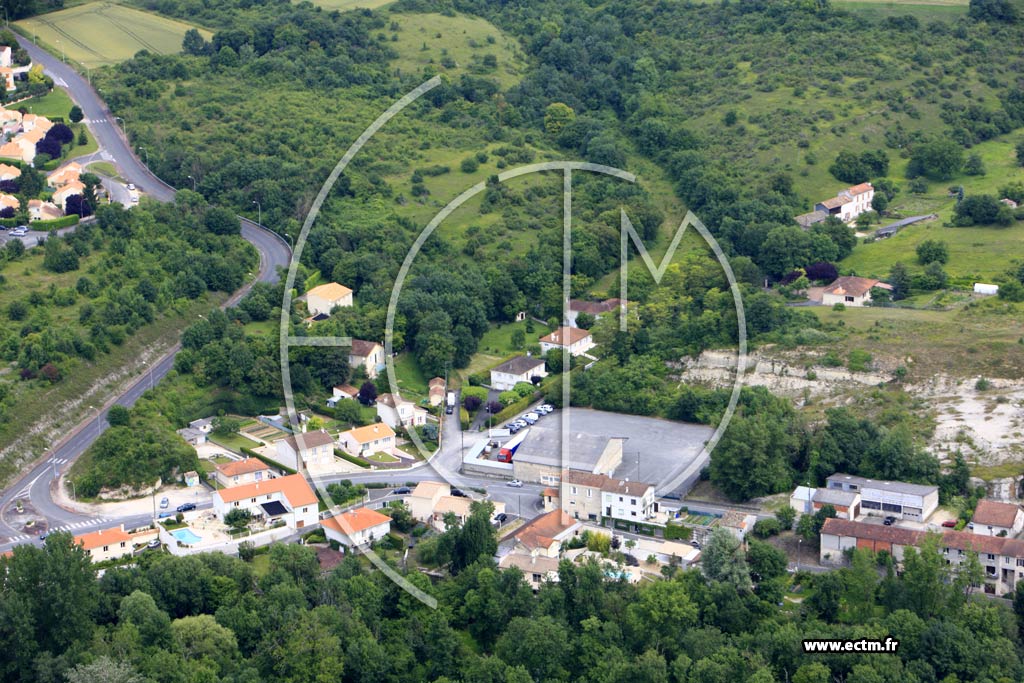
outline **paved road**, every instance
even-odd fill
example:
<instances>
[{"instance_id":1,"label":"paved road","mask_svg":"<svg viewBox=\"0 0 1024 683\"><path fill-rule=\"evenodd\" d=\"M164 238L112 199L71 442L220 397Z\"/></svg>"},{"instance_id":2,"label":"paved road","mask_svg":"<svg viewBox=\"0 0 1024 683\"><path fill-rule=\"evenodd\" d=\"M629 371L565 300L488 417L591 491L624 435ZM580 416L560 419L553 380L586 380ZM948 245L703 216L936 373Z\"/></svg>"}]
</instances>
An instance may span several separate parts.
<instances>
[{"instance_id":1,"label":"paved road","mask_svg":"<svg viewBox=\"0 0 1024 683\"><path fill-rule=\"evenodd\" d=\"M95 406L96 414L82 423L46 454L45 460L34 467L18 481L0 494L0 536L17 537L23 532L8 525L6 519L13 507L14 500L27 496L38 514L47 518L51 527L78 525L94 526L104 523L62 509L51 500L50 489L59 473L68 468L73 460L83 453L107 426L106 412L113 403L131 407L144 392L161 380L173 366L173 358L179 349L177 345L152 364L144 375L134 382L124 394L102 406ZM104 153L104 158L116 165L122 178L137 185L140 190L158 201L171 202L175 199L176 190L156 177L134 154L109 110L89 84L72 69L19 35L19 43L28 51L34 62L41 63L58 86L65 87L83 111L89 127ZM258 226L255 222L242 219L242 236L256 247L260 255L260 265L256 280L275 283L279 278L278 269L287 267L291 257L291 249L281 237ZM233 295L224 305L235 304L251 288L251 282ZM127 526L150 519L148 514L139 520L125 519ZM28 239L38 236L33 230Z\"/></svg>"}]
</instances>

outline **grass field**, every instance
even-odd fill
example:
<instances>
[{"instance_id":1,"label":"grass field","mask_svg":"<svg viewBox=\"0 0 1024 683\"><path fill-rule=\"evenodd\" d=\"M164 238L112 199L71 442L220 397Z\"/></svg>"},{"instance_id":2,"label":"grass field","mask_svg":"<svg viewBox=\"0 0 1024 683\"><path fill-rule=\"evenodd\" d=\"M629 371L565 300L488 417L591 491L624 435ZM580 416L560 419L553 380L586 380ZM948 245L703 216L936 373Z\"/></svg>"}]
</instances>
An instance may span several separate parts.
<instances>
[{"instance_id":1,"label":"grass field","mask_svg":"<svg viewBox=\"0 0 1024 683\"><path fill-rule=\"evenodd\" d=\"M73 104L72 100L64 89L55 87L52 91L44 95L24 100L16 105L19 109L23 107L31 113L44 116L51 119L57 117L62 118L66 123Z\"/></svg>"},{"instance_id":2,"label":"grass field","mask_svg":"<svg viewBox=\"0 0 1024 683\"><path fill-rule=\"evenodd\" d=\"M505 89L517 82L525 66L525 61L514 39L503 34L492 24L483 19L461 15L449 17L438 14L413 14L395 13L389 17L398 27L398 31L393 33L398 39L390 44L400 55L392 64L399 72L416 74L445 72L451 74L472 73L495 78ZM490 67L484 64L484 56L493 55L496 63ZM453 60L455 65L443 66L445 58Z\"/></svg>"},{"instance_id":3,"label":"grass field","mask_svg":"<svg viewBox=\"0 0 1024 683\"><path fill-rule=\"evenodd\" d=\"M226 436L218 435L210 435L209 440L214 443L235 452L240 452L241 447L252 449L259 447L260 444L237 433Z\"/></svg>"},{"instance_id":4,"label":"grass field","mask_svg":"<svg viewBox=\"0 0 1024 683\"><path fill-rule=\"evenodd\" d=\"M154 53L167 54L179 52L184 34L192 25L110 2L94 2L20 21L15 24L27 35L45 44L57 54L63 54L69 60L92 68L121 62L144 50ZM208 40L212 33L200 30Z\"/></svg>"},{"instance_id":5,"label":"grass field","mask_svg":"<svg viewBox=\"0 0 1024 683\"><path fill-rule=\"evenodd\" d=\"M313 0L313 4L328 10L333 10L346 11L356 9L375 9L390 4L394 0Z\"/></svg>"},{"instance_id":6,"label":"grass field","mask_svg":"<svg viewBox=\"0 0 1024 683\"><path fill-rule=\"evenodd\" d=\"M843 9L856 13L871 14L877 16L900 16L907 15L915 17L920 21L951 18L966 14L968 7L968 0L927 0L908 2L893 2L889 0L836 0L833 4L838 9Z\"/></svg>"}]
</instances>

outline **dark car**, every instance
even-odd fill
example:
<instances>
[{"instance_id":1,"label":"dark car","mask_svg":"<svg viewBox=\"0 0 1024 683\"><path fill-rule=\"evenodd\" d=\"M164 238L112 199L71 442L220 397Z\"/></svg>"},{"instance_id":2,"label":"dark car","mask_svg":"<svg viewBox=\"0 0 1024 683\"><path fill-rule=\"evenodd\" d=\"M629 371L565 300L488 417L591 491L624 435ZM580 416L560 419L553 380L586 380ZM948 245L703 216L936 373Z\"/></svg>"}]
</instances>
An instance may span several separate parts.
<instances>
[{"instance_id":1,"label":"dark car","mask_svg":"<svg viewBox=\"0 0 1024 683\"><path fill-rule=\"evenodd\" d=\"M507 521L508 517L507 513L499 513L494 518L497 523L503 524Z\"/></svg>"},{"instance_id":2,"label":"dark car","mask_svg":"<svg viewBox=\"0 0 1024 683\"><path fill-rule=\"evenodd\" d=\"M194 510L198 507L193 503L185 503L180 505L176 508L177 512L185 512Z\"/></svg>"},{"instance_id":3,"label":"dark car","mask_svg":"<svg viewBox=\"0 0 1024 683\"><path fill-rule=\"evenodd\" d=\"M896 518L892 516L886 516L883 522L884 525L889 526L893 525L896 521Z\"/></svg>"},{"instance_id":4,"label":"dark car","mask_svg":"<svg viewBox=\"0 0 1024 683\"><path fill-rule=\"evenodd\" d=\"M691 546L699 550L701 549L701 545L699 542L695 541L691 541Z\"/></svg>"},{"instance_id":5,"label":"dark car","mask_svg":"<svg viewBox=\"0 0 1024 683\"><path fill-rule=\"evenodd\" d=\"M639 560L634 556L630 554L625 554L624 557L625 564L628 566L636 567L640 566Z\"/></svg>"},{"instance_id":6,"label":"dark car","mask_svg":"<svg viewBox=\"0 0 1024 683\"><path fill-rule=\"evenodd\" d=\"M391 494L398 495L407 495L412 493L412 489L408 487L400 487L393 490Z\"/></svg>"},{"instance_id":7,"label":"dark car","mask_svg":"<svg viewBox=\"0 0 1024 683\"><path fill-rule=\"evenodd\" d=\"M466 493L465 493L459 489L451 489L451 495L455 497L468 497Z\"/></svg>"}]
</instances>

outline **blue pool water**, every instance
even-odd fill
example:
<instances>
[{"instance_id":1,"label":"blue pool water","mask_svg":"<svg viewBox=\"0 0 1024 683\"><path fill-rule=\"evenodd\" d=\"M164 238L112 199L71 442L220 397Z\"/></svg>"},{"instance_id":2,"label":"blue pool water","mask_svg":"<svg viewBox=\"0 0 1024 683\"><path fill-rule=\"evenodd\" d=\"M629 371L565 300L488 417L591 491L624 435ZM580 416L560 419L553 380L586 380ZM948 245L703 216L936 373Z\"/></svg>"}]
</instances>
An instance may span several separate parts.
<instances>
[{"instance_id":1,"label":"blue pool water","mask_svg":"<svg viewBox=\"0 0 1024 683\"><path fill-rule=\"evenodd\" d=\"M202 541L202 537L198 536L189 529L185 528L172 531L171 534L180 542L187 545L195 545Z\"/></svg>"}]
</instances>

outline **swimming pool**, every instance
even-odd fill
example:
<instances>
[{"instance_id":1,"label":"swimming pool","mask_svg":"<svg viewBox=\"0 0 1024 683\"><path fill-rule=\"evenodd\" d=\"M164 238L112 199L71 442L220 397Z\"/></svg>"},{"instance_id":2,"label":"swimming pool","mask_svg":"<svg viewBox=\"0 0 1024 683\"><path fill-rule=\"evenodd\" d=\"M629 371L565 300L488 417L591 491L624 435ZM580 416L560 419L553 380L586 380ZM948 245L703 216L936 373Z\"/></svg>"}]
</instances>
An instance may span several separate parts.
<instances>
[{"instance_id":1,"label":"swimming pool","mask_svg":"<svg viewBox=\"0 0 1024 683\"><path fill-rule=\"evenodd\" d=\"M202 537L198 536L189 529L185 528L172 531L171 534L181 543L187 545L195 545L202 541Z\"/></svg>"}]
</instances>

